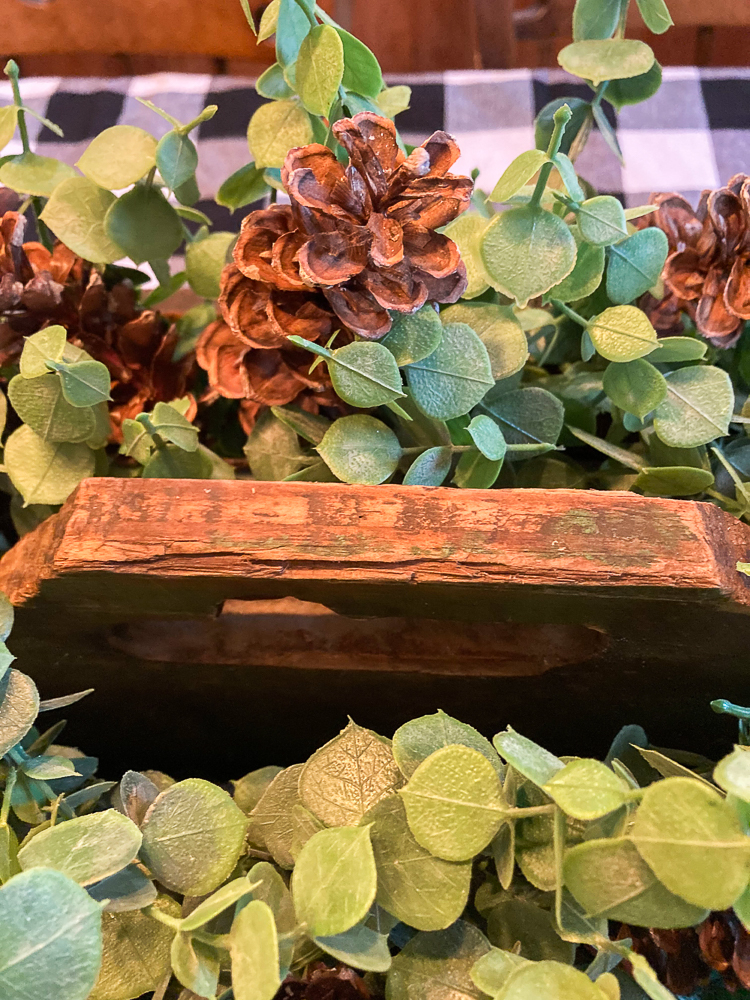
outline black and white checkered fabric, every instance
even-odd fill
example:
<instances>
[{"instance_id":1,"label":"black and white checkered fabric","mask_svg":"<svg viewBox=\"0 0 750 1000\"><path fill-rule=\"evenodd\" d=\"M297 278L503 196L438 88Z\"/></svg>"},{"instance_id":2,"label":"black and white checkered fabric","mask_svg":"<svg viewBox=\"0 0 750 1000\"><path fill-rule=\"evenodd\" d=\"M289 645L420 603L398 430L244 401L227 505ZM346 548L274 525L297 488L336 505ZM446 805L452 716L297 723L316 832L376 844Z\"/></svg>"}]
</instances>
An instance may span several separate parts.
<instances>
[{"instance_id":1,"label":"black and white checkered fabric","mask_svg":"<svg viewBox=\"0 0 750 1000\"><path fill-rule=\"evenodd\" d=\"M628 206L643 203L652 191L681 191L693 202L703 188L715 188L739 171L750 172L750 69L665 68L662 89L645 103L622 109L613 120L626 163L622 166L595 131L577 163L579 173L601 192L619 195ZM251 80L186 74L158 74L142 77L105 79L35 78L22 81L24 98L30 107L57 123L65 131L62 139L29 118L32 142L36 151L74 164L92 137L108 126L119 123L142 126L158 137L169 125L138 102L137 97L148 98L183 121L192 119L206 104L215 103L220 107L214 118L201 125L196 136L200 157L198 180L203 197L210 200L223 180L250 159L245 136L249 118L261 102ZM514 70L506 71L457 71L389 79L390 83L408 83L413 90L412 106L397 119L405 141L416 144L441 127L456 137L463 152L456 170L480 169L480 185L489 189L514 157L533 145L533 116L551 99L562 96L590 96L590 88L559 70ZM235 227L227 211L201 203L218 225ZM0 83L0 104L11 102L10 83ZM4 153L21 151L16 140Z\"/></svg>"}]
</instances>

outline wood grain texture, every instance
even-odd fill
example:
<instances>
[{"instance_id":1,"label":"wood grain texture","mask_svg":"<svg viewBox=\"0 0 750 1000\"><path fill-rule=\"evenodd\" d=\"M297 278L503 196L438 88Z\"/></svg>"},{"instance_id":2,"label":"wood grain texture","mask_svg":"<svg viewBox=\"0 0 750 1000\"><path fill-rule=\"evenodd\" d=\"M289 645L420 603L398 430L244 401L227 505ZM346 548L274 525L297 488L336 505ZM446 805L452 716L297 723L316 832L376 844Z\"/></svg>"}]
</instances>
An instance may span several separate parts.
<instances>
[{"instance_id":1,"label":"wood grain texture","mask_svg":"<svg viewBox=\"0 0 750 1000\"><path fill-rule=\"evenodd\" d=\"M388 735L407 719L443 708L491 736L508 723L560 753L605 754L611 736L626 722L640 722L658 745L686 746L686 736L720 756L733 734L706 706L715 696L750 703L750 581L736 571L736 561L750 561L750 530L710 505L590 491L462 490L325 484L94 479L84 482L62 510L0 559L0 586L16 604L16 624L9 644L21 669L32 674L46 698L93 686L97 691L71 714L71 740L91 751L106 745L102 771L158 766L180 777L189 773L224 779L272 761L289 764L306 757L354 715L358 722ZM216 733L243 734L240 760L236 737L216 740Z\"/></svg>"}]
</instances>

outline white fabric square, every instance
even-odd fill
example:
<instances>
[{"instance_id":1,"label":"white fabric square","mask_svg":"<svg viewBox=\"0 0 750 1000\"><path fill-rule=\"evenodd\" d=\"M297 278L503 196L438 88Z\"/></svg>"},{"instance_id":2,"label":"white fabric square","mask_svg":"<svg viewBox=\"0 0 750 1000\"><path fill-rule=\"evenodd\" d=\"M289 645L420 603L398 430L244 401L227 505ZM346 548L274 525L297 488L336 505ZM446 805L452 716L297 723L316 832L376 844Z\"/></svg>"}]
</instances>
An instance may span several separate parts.
<instances>
[{"instance_id":1,"label":"white fabric square","mask_svg":"<svg viewBox=\"0 0 750 1000\"><path fill-rule=\"evenodd\" d=\"M623 172L623 188L624 192L698 190L718 187L720 182L710 132L701 130L635 130L623 129L617 133L625 161Z\"/></svg>"},{"instance_id":2,"label":"white fabric square","mask_svg":"<svg viewBox=\"0 0 750 1000\"><path fill-rule=\"evenodd\" d=\"M518 155L534 146L534 136L533 126L493 130L471 131L458 131L454 135L462 154L451 172L469 175L473 169L478 168L480 172L478 183L479 187L488 192L492 190L500 176L508 166Z\"/></svg>"}]
</instances>

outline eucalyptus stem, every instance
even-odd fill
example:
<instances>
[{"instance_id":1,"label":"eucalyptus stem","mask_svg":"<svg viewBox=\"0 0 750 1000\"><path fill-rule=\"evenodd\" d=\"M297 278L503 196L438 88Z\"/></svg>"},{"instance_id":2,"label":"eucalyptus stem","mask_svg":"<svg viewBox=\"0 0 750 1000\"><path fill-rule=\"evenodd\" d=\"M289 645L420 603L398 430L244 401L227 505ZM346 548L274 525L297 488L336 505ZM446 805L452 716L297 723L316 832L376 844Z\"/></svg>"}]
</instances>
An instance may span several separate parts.
<instances>
[{"instance_id":1,"label":"eucalyptus stem","mask_svg":"<svg viewBox=\"0 0 750 1000\"><path fill-rule=\"evenodd\" d=\"M535 189L529 204L531 208L538 208L551 173L554 167L552 159L559 151L565 129L572 116L571 108L566 103L554 112L554 128L547 151L548 161L541 167Z\"/></svg>"},{"instance_id":2,"label":"eucalyptus stem","mask_svg":"<svg viewBox=\"0 0 750 1000\"><path fill-rule=\"evenodd\" d=\"M302 0L296 0L297 4L303 11L307 17L312 27L318 27L318 21L315 15Z\"/></svg>"},{"instance_id":3,"label":"eucalyptus stem","mask_svg":"<svg viewBox=\"0 0 750 1000\"><path fill-rule=\"evenodd\" d=\"M587 328L589 322L566 304L556 299L552 299L552 304L567 316L582 327Z\"/></svg>"},{"instance_id":4,"label":"eucalyptus stem","mask_svg":"<svg viewBox=\"0 0 750 1000\"><path fill-rule=\"evenodd\" d=\"M624 38L626 29L628 12L630 0L625 0L622 4L620 15L617 28L615 32L615 38L620 39Z\"/></svg>"},{"instance_id":5,"label":"eucalyptus stem","mask_svg":"<svg viewBox=\"0 0 750 1000\"><path fill-rule=\"evenodd\" d=\"M11 805L12 795L17 779L17 772L15 768L11 768L8 773L6 780L2 803L0 810L0 826L4 827L8 825L8 821Z\"/></svg>"},{"instance_id":6,"label":"eucalyptus stem","mask_svg":"<svg viewBox=\"0 0 750 1000\"><path fill-rule=\"evenodd\" d=\"M45 781L35 778L34 780L39 789L47 799L50 806L60 797L56 795ZM17 767L21 767L29 759L22 749L16 748L9 750L7 755ZM58 809L69 819L75 818L74 810L61 798ZM21 771L20 780L30 793L27 776Z\"/></svg>"},{"instance_id":7,"label":"eucalyptus stem","mask_svg":"<svg viewBox=\"0 0 750 1000\"><path fill-rule=\"evenodd\" d=\"M553 803L543 805L527 807L514 807L509 809L505 814L510 818L515 820L530 817L550 815L558 808Z\"/></svg>"},{"instance_id":8,"label":"eucalyptus stem","mask_svg":"<svg viewBox=\"0 0 750 1000\"><path fill-rule=\"evenodd\" d=\"M157 431L148 414L142 411L135 419L140 423L141 423L152 438L156 448L161 450L167 447L167 443L161 435Z\"/></svg>"},{"instance_id":9,"label":"eucalyptus stem","mask_svg":"<svg viewBox=\"0 0 750 1000\"><path fill-rule=\"evenodd\" d=\"M20 70L15 60L10 59L5 67L5 73L11 82L14 100L17 110L17 121L24 155L31 152L25 112L20 92L19 81ZM47 250L52 251L54 243L47 227L40 218L42 207L39 198L31 196L30 207L34 220L39 238Z\"/></svg>"}]
</instances>

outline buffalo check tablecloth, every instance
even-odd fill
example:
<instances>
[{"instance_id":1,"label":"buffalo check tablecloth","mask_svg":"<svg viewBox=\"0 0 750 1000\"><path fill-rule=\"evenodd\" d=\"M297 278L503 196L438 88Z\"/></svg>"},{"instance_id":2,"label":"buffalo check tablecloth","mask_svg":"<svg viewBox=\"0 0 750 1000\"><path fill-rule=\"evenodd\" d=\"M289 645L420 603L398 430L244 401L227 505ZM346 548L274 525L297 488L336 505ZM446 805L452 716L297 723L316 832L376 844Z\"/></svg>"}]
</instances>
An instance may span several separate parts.
<instances>
[{"instance_id":1,"label":"buffalo check tablecloth","mask_svg":"<svg viewBox=\"0 0 750 1000\"><path fill-rule=\"evenodd\" d=\"M701 189L717 187L735 173L750 170L750 69L666 67L662 89L652 99L611 116L625 160L622 166L595 130L577 164L579 172L601 192L619 195L628 206L643 203L652 191L680 191L695 203ZM159 74L128 78L31 78L21 81L26 104L55 122L65 131L62 139L29 118L32 142L36 151L75 163L92 137L115 123L138 125L159 136L169 128L166 122L135 99L148 98L183 121L191 120L206 104L216 103L220 110L194 134L200 153L198 180L203 198L210 199L227 176L250 160L245 135L249 118L261 102L249 79L185 74ZM392 77L388 83L408 83L413 90L411 107L397 119L405 141L416 144L441 127L456 137L463 152L456 171L480 170L480 185L488 189L516 155L533 145L533 117L548 101L561 96L590 96L590 88L559 70L513 70L505 71L447 71L440 74ZM208 202L200 205L220 226L235 225L226 211ZM9 82L0 84L0 104L12 101ZM21 151L16 140L4 153Z\"/></svg>"}]
</instances>

